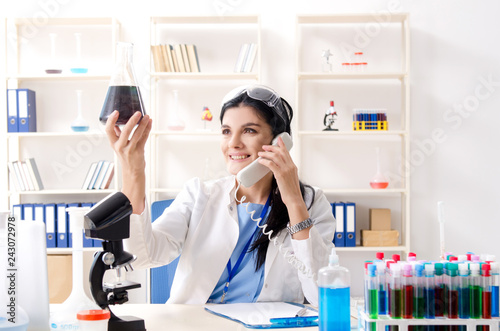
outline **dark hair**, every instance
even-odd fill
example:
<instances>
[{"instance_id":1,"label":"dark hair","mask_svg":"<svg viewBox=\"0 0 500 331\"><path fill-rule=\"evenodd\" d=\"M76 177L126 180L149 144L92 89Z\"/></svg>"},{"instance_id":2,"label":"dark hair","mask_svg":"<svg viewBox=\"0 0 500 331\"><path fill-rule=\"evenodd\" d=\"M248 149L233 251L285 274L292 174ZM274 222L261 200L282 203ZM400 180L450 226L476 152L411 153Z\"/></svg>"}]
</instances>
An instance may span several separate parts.
<instances>
[{"instance_id":1,"label":"dark hair","mask_svg":"<svg viewBox=\"0 0 500 331\"><path fill-rule=\"evenodd\" d=\"M288 132L291 136L291 122L293 115L293 110L286 100L280 98L287 115L285 118L279 116L274 108L269 106L263 102L249 97L245 92L223 104L221 111L220 118L221 123L227 109L244 105L254 108L257 112L271 127L273 136L283 132ZM286 206L281 199L281 195L274 176L273 176L271 189L270 210L269 215L266 221L266 232L272 231L272 238L276 237L280 232L286 228L290 220ZM264 265L267 251L270 242L268 236L264 235L262 231L258 231L257 237L252 244L249 251L257 251L257 256L255 269L258 270ZM311 186L306 185L299 181L301 193L304 199L306 188L309 188L312 192L311 206L315 193Z\"/></svg>"}]
</instances>

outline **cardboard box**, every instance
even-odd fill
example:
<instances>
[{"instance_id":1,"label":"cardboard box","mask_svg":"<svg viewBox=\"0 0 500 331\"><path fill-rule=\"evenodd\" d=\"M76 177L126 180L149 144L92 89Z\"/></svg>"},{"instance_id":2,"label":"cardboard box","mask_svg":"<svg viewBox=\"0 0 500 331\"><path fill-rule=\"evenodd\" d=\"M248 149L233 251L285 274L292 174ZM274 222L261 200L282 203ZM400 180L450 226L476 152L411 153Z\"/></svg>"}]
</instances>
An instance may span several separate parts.
<instances>
[{"instance_id":1,"label":"cardboard box","mask_svg":"<svg viewBox=\"0 0 500 331\"><path fill-rule=\"evenodd\" d=\"M72 254L65 255L51 254L47 256L48 269L49 301L51 303L62 303L68 298L72 290Z\"/></svg>"},{"instance_id":2,"label":"cardboard box","mask_svg":"<svg viewBox=\"0 0 500 331\"><path fill-rule=\"evenodd\" d=\"M383 231L361 230L361 246L366 246L370 247L379 246L398 246L399 244L398 237L399 239L399 233L397 230Z\"/></svg>"},{"instance_id":3,"label":"cardboard box","mask_svg":"<svg viewBox=\"0 0 500 331\"><path fill-rule=\"evenodd\" d=\"M389 209L369 209L369 222L370 230L377 231L390 231L391 229L391 210Z\"/></svg>"}]
</instances>

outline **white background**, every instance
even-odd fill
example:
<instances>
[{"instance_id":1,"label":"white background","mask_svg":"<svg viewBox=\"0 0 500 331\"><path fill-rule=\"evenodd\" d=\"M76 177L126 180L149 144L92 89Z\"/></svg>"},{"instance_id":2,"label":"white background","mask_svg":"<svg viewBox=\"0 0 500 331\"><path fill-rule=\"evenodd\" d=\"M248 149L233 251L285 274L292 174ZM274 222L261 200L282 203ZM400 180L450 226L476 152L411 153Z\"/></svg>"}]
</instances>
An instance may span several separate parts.
<instances>
[{"instance_id":1,"label":"white background","mask_svg":"<svg viewBox=\"0 0 500 331\"><path fill-rule=\"evenodd\" d=\"M500 2L494 0L472 1L433 1L429 0L411 1L322 1L318 0L298 1L205 0L183 1L39 0L35 1L1 1L0 8L1 15L33 18L90 16L117 17L122 24L121 39L134 42L145 54L136 53L136 72L140 81L148 69L149 16L191 15L261 15L263 43L262 56L262 82L273 87L294 106L295 102L295 17L299 14L381 13L393 10L410 13L411 43L411 248L422 259L437 259L439 252L439 229L437 221L437 201L441 200L446 202L446 250L459 255L468 251L494 254L500 259L498 203L500 179L499 166L500 84ZM357 258L355 264L347 263L355 253L343 253L340 259L360 277L361 265ZM360 283L353 284L358 293Z\"/></svg>"}]
</instances>

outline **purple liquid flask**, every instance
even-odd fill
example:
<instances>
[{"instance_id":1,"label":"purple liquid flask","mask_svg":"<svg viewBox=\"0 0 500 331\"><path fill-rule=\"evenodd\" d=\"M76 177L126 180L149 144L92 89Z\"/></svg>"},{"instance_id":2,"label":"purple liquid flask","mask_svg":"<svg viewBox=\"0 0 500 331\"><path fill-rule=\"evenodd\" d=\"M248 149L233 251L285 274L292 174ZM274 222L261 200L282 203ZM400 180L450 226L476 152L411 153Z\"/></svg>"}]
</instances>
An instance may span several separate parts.
<instances>
[{"instance_id":1,"label":"purple liquid flask","mask_svg":"<svg viewBox=\"0 0 500 331\"><path fill-rule=\"evenodd\" d=\"M116 61L114 71L110 81L108 90L100 115L99 119L102 124L105 124L110 114L115 110L119 110L119 116L116 125L125 125L135 112L140 111L142 115L141 118L146 114L138 84L135 76L135 72L133 66L133 43L118 42L116 48Z\"/></svg>"}]
</instances>

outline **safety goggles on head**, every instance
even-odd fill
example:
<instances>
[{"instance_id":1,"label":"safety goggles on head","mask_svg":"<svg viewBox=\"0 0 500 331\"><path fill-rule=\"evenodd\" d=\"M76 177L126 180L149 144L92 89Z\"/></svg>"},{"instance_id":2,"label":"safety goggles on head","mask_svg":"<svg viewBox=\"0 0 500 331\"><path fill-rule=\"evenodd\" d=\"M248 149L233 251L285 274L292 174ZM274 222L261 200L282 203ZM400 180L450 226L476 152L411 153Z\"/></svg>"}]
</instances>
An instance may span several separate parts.
<instances>
[{"instance_id":1,"label":"safety goggles on head","mask_svg":"<svg viewBox=\"0 0 500 331\"><path fill-rule=\"evenodd\" d=\"M261 85L248 85L236 88L231 91L223 98L222 105L223 106L228 102L236 98L245 93L251 98L262 102L271 108L275 109L276 114L282 119L285 124L289 123L290 119L288 113L282 103L281 98L275 91L268 87Z\"/></svg>"}]
</instances>

